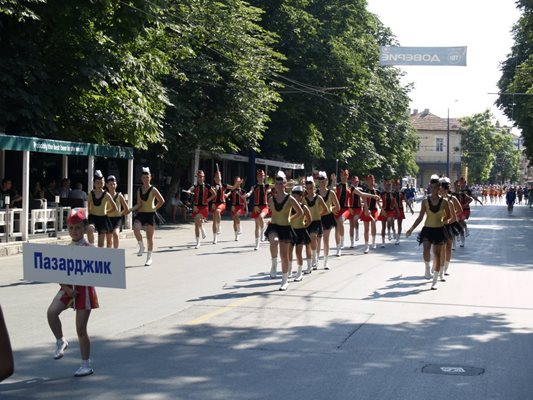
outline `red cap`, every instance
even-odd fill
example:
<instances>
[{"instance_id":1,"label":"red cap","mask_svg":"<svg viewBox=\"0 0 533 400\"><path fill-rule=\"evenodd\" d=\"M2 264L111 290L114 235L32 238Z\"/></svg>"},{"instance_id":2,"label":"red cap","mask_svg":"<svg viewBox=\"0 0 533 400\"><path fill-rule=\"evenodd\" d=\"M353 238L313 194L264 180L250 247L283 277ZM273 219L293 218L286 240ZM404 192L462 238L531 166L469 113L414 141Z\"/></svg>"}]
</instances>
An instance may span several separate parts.
<instances>
[{"instance_id":1,"label":"red cap","mask_svg":"<svg viewBox=\"0 0 533 400\"><path fill-rule=\"evenodd\" d=\"M69 225L73 225L81 223L85 223L87 219L85 211L83 208L76 208L72 209L70 214L68 218L68 223Z\"/></svg>"}]
</instances>

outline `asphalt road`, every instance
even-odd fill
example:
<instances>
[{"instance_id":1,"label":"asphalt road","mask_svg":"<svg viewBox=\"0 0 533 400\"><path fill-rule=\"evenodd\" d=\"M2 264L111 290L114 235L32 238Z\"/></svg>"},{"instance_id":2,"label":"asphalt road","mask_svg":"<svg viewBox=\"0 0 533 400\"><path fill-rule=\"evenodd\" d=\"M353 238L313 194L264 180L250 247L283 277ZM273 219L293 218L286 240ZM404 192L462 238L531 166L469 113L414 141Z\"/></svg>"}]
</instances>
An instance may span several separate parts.
<instances>
[{"instance_id":1,"label":"asphalt road","mask_svg":"<svg viewBox=\"0 0 533 400\"><path fill-rule=\"evenodd\" d=\"M63 313L63 326L70 345L63 360L53 361L54 339L46 322L46 311L58 285L22 281L22 256L0 258L0 299L15 352L16 373L0 385L0 399L243 399L416 399L520 400L533 399L533 210L521 205L509 216L504 206L473 207L466 247L455 250L447 281L438 284L438 290L430 291L430 283L423 278L424 267L414 235L397 246L391 243L364 256L361 241L354 250L347 249L341 258L331 257L331 271L317 270L299 283L291 283L287 292L278 292L279 282L268 277L270 261L267 243L254 252L253 221L242 221L243 234L239 242L233 241L231 222L225 220L218 245L206 244L195 251L192 225L164 226L157 231L153 266L144 268L144 258L136 257L136 243L132 238L121 242L127 253L127 290L98 288L101 308L92 313L89 325L95 374L84 378L72 377L80 361L74 326L74 312ZM404 232L415 218L409 215Z\"/></svg>"}]
</instances>

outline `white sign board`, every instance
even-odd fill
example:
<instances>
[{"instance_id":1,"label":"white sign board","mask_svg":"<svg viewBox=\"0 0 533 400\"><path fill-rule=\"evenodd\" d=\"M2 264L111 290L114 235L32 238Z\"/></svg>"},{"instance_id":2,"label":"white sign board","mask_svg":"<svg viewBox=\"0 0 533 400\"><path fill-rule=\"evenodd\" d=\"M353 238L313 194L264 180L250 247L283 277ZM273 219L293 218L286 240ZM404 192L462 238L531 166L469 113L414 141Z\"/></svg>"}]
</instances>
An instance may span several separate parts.
<instances>
[{"instance_id":1,"label":"white sign board","mask_svg":"<svg viewBox=\"0 0 533 400\"><path fill-rule=\"evenodd\" d=\"M125 254L124 249L113 249L82 246L62 245L39 244L23 243L23 261L24 279L29 281L44 282L101 287L126 288L125 275Z\"/></svg>"},{"instance_id":2,"label":"white sign board","mask_svg":"<svg viewBox=\"0 0 533 400\"><path fill-rule=\"evenodd\" d=\"M389 46L383 46L380 48L379 65L385 66L400 65L459 66L466 66L467 50L467 46L453 47L411 47Z\"/></svg>"}]
</instances>

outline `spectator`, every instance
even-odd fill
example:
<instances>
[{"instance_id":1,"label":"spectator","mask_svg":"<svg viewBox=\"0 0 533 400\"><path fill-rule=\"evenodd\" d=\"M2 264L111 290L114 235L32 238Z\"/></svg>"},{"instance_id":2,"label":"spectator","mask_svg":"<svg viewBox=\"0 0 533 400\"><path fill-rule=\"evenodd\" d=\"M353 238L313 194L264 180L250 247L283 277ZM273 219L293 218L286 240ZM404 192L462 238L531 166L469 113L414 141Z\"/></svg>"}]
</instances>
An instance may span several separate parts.
<instances>
[{"instance_id":1,"label":"spectator","mask_svg":"<svg viewBox=\"0 0 533 400\"><path fill-rule=\"evenodd\" d=\"M87 201L87 193L83 191L83 187L81 182L80 184L79 182L74 185L74 189L70 191L69 195L68 197L72 199L82 199L83 201Z\"/></svg>"},{"instance_id":2,"label":"spectator","mask_svg":"<svg viewBox=\"0 0 533 400\"><path fill-rule=\"evenodd\" d=\"M33 198L30 202L30 209L41 209L45 208L44 205L46 201L45 197L44 196L44 191L41 189L37 189L34 193Z\"/></svg>"},{"instance_id":3,"label":"spectator","mask_svg":"<svg viewBox=\"0 0 533 400\"><path fill-rule=\"evenodd\" d=\"M13 354L8 333L2 311L0 306L0 382L13 374L14 370L14 361Z\"/></svg>"},{"instance_id":4,"label":"spectator","mask_svg":"<svg viewBox=\"0 0 533 400\"><path fill-rule=\"evenodd\" d=\"M56 184L55 180L51 179L48 183L44 193L45 199L50 203L56 202L55 201L55 197L59 195L59 193L56 188Z\"/></svg>"},{"instance_id":5,"label":"spectator","mask_svg":"<svg viewBox=\"0 0 533 400\"><path fill-rule=\"evenodd\" d=\"M2 179L2 184L0 188L0 199L3 206L5 202L4 200L6 196L10 196L10 202L9 206L14 207L21 204L22 198L13 187L12 181L7 178Z\"/></svg>"},{"instance_id":6,"label":"spectator","mask_svg":"<svg viewBox=\"0 0 533 400\"><path fill-rule=\"evenodd\" d=\"M61 198L68 198L71 191L70 184L70 180L67 178L63 178L61 182L61 186L59 190L59 194Z\"/></svg>"},{"instance_id":7,"label":"spectator","mask_svg":"<svg viewBox=\"0 0 533 400\"><path fill-rule=\"evenodd\" d=\"M183 221L187 221L187 213L190 206L189 194L182 192L179 188L172 200L172 216L173 222L176 222L176 215L179 214Z\"/></svg>"}]
</instances>

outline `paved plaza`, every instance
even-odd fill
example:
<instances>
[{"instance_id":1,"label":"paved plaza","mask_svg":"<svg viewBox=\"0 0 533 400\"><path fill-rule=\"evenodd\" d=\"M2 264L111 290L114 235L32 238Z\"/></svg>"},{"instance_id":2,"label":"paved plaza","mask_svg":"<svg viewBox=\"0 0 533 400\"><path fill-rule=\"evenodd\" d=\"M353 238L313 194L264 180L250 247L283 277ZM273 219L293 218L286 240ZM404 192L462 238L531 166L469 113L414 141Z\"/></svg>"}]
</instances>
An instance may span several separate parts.
<instances>
[{"instance_id":1,"label":"paved plaza","mask_svg":"<svg viewBox=\"0 0 533 400\"><path fill-rule=\"evenodd\" d=\"M269 278L270 258L267 242L254 252L253 221L243 220L241 240L234 242L231 221L224 220L218 245L211 244L210 228L201 249L195 249L193 224L166 225L157 229L153 266L144 267L145 257L136 257L137 245L134 239L122 239L121 247L126 248L127 290L97 288L101 308L93 311L89 324L95 375L83 378L72 377L80 359L74 324L74 312L66 311L62 316L64 332L71 345L62 360L52 360L55 341L47 325L46 311L58 285L22 281L22 255L0 258L0 297L15 354L16 370L12 377L0 384L0 399L155 399L221 399L244 400L267 399L490 400L533 400L533 209L518 205L511 216L503 205L473 206L466 246L455 250L447 282L439 282L435 291L430 290L430 281L425 279L421 252L414 235L397 246L387 241L385 249L377 248L365 256L361 239L355 249L345 249L341 258L330 257L331 270L318 269L284 292L277 291L281 280ZM415 217L409 214L403 228L407 231Z\"/></svg>"}]
</instances>

